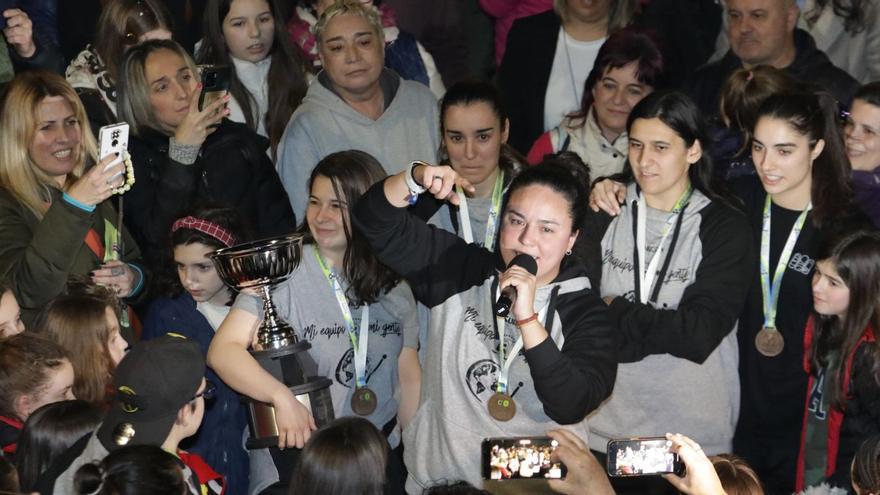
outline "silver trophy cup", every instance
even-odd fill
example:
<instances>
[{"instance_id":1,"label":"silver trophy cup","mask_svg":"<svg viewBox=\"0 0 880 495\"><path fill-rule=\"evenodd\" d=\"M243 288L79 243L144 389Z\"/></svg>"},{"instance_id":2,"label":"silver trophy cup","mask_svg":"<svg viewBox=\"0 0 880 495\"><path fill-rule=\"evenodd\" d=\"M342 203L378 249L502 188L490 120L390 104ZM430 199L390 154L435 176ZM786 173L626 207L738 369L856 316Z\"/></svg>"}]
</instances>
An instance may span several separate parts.
<instances>
[{"instance_id":1,"label":"silver trophy cup","mask_svg":"<svg viewBox=\"0 0 880 495\"><path fill-rule=\"evenodd\" d=\"M296 343L298 339L292 327L279 316L272 298L272 289L287 280L298 266L301 260L303 235L294 234L281 237L261 240L220 249L210 254L220 277L227 285L238 290L253 288L260 289L263 303L264 318L258 330L257 341L261 350L280 349Z\"/></svg>"},{"instance_id":2,"label":"silver trophy cup","mask_svg":"<svg viewBox=\"0 0 880 495\"><path fill-rule=\"evenodd\" d=\"M308 353L311 346L307 340L299 341L292 326L279 316L272 298L272 289L288 279L298 266L302 255L302 235L289 235L223 248L210 254L219 275L227 285L237 290L252 288L259 289L262 297L264 317L257 334L257 344L250 353L264 369L281 382L288 386L295 398L309 410L319 427L335 419L329 388L333 383L328 378L314 375L318 368ZM258 401L245 397L250 435L245 446L250 449L270 447L278 444L279 431L275 419L275 410L272 404Z\"/></svg>"}]
</instances>

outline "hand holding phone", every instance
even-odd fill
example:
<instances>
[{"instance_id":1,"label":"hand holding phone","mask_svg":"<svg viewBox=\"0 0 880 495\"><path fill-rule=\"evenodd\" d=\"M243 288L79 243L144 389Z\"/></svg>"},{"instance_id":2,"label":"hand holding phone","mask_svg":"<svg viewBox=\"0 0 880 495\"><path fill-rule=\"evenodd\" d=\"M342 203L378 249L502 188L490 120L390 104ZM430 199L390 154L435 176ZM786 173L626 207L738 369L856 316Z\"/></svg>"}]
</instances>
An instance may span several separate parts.
<instances>
[{"instance_id":1,"label":"hand holding phone","mask_svg":"<svg viewBox=\"0 0 880 495\"><path fill-rule=\"evenodd\" d=\"M614 495L615 493L605 472L603 467L590 451L587 443L570 430L560 429L548 431L548 435L559 443L553 460L559 460L568 469L564 480L549 479L549 487L556 492L571 495L589 494L594 495Z\"/></svg>"},{"instance_id":2,"label":"hand holding phone","mask_svg":"<svg viewBox=\"0 0 880 495\"><path fill-rule=\"evenodd\" d=\"M697 443L684 435L667 433L666 438L672 443L671 450L679 455L686 468L686 474L682 475L670 474L664 474L663 477L678 490L689 495L713 495L725 492L711 461L705 454Z\"/></svg>"},{"instance_id":3,"label":"hand holding phone","mask_svg":"<svg viewBox=\"0 0 880 495\"><path fill-rule=\"evenodd\" d=\"M650 476L664 474L684 475L684 465L677 454L671 450L673 443L665 437L644 437L628 439L610 440L607 446L607 471L609 476L616 477Z\"/></svg>"},{"instance_id":4,"label":"hand holding phone","mask_svg":"<svg viewBox=\"0 0 880 495\"><path fill-rule=\"evenodd\" d=\"M189 107L188 111L176 129L174 136L176 142L188 145L201 146L209 134L214 132L219 124L228 115L229 109L225 107L231 97L225 92L221 97L206 105L202 111L198 107L204 93L204 88L200 86L190 95Z\"/></svg>"},{"instance_id":5,"label":"hand holding phone","mask_svg":"<svg viewBox=\"0 0 880 495\"><path fill-rule=\"evenodd\" d=\"M559 442L549 437L513 437L511 438L494 438L484 439L482 443L482 471L484 479L497 481L531 479L561 479L566 477L566 467L560 461L552 459Z\"/></svg>"},{"instance_id":6,"label":"hand holding phone","mask_svg":"<svg viewBox=\"0 0 880 495\"><path fill-rule=\"evenodd\" d=\"M217 65L204 65L199 67L201 75L201 81L203 88L199 100L199 111L203 111L214 102L223 97L229 89L231 77L231 69L229 66Z\"/></svg>"}]
</instances>

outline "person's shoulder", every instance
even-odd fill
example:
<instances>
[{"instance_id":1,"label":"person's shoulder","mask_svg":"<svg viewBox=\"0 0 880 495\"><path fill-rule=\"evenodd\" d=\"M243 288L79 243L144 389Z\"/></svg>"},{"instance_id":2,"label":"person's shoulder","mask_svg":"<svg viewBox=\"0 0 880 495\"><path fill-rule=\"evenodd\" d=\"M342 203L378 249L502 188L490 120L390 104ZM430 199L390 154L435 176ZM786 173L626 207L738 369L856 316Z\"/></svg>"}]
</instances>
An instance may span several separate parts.
<instances>
[{"instance_id":1,"label":"person's shoulder","mask_svg":"<svg viewBox=\"0 0 880 495\"><path fill-rule=\"evenodd\" d=\"M515 20L511 28L511 33L515 29L526 32L535 28L542 29L540 28L554 27L558 28L561 24L559 16L552 9L547 11L532 15L519 18Z\"/></svg>"},{"instance_id":2,"label":"person's shoulder","mask_svg":"<svg viewBox=\"0 0 880 495\"><path fill-rule=\"evenodd\" d=\"M413 105L420 106L435 112L438 106L436 97L427 85L416 81L401 79L399 87L394 99L403 103L407 106Z\"/></svg>"}]
</instances>

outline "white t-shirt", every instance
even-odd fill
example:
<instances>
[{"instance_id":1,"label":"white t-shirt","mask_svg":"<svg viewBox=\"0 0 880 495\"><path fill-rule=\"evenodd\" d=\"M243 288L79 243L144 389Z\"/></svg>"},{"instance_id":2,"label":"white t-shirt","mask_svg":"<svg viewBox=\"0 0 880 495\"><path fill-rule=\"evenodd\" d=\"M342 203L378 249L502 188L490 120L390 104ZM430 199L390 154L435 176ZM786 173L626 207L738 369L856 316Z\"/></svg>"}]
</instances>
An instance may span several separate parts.
<instances>
[{"instance_id":1,"label":"white t-shirt","mask_svg":"<svg viewBox=\"0 0 880 495\"><path fill-rule=\"evenodd\" d=\"M544 132L558 126L566 115L579 109L584 89L584 83L592 68L599 50L606 38L585 42L578 41L565 33L561 26L545 97L544 114Z\"/></svg>"}]
</instances>

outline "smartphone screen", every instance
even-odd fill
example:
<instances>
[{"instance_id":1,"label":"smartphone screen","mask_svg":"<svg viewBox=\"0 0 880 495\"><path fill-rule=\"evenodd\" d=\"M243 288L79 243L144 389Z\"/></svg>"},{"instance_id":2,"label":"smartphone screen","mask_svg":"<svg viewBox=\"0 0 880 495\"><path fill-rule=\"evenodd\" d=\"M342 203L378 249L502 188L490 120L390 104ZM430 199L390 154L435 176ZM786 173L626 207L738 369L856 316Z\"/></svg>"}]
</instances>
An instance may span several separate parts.
<instances>
[{"instance_id":1,"label":"smartphone screen","mask_svg":"<svg viewBox=\"0 0 880 495\"><path fill-rule=\"evenodd\" d=\"M521 437L517 438L492 438L483 440L482 447L482 468L483 478L489 480L544 479L561 479L566 477L566 469L562 462L550 460L558 445L557 441L547 437Z\"/></svg>"},{"instance_id":2,"label":"smartphone screen","mask_svg":"<svg viewBox=\"0 0 880 495\"><path fill-rule=\"evenodd\" d=\"M677 454L670 452L671 442L664 437L651 437L620 440L612 440L608 442L607 455L607 471L610 476L638 476L655 475L668 473L683 474L684 466Z\"/></svg>"}]
</instances>

